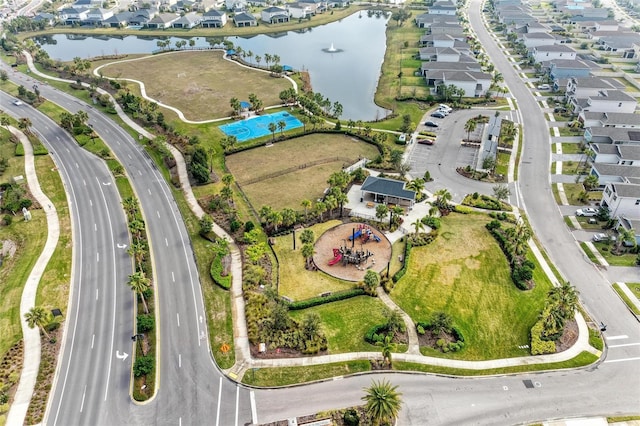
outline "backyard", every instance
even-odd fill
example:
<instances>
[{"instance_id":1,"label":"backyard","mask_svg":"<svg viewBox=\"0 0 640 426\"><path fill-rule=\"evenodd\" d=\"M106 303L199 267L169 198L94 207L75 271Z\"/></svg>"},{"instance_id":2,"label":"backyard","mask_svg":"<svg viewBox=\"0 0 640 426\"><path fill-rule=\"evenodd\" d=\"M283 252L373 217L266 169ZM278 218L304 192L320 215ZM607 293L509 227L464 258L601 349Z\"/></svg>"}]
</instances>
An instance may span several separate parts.
<instances>
[{"instance_id":1,"label":"backyard","mask_svg":"<svg viewBox=\"0 0 640 426\"><path fill-rule=\"evenodd\" d=\"M105 76L138 80L143 82L148 96L182 111L187 119L196 121L209 120L229 116L231 112L230 100L235 97L241 101L248 101L249 94L255 93L265 106L280 104L279 92L292 87L290 82L283 78L272 78L269 73L241 66L234 62L224 60L220 51L208 51L192 52L177 52L146 57L138 59L110 64L101 69Z\"/></svg>"},{"instance_id":2,"label":"backyard","mask_svg":"<svg viewBox=\"0 0 640 426\"><path fill-rule=\"evenodd\" d=\"M226 165L256 210L267 205L277 210L287 207L302 211L300 204L303 199L314 200L321 197L331 174L342 169L347 164L354 164L360 157L374 158L379 154L376 147L349 136L328 134L313 134L277 143L269 147L260 147L231 155L226 158Z\"/></svg>"},{"instance_id":3,"label":"backyard","mask_svg":"<svg viewBox=\"0 0 640 426\"><path fill-rule=\"evenodd\" d=\"M536 321L542 307L545 296L551 285L539 267L534 270L535 287L528 291L518 290L512 282L508 263L497 243L484 226L490 219L486 216L452 214L443 218L439 236L432 244L412 249L407 273L398 283L390 295L395 302L416 321L428 321L434 312L443 311L451 316L455 325L464 335L466 345L464 351L443 355L450 357L471 360L492 359L528 355L528 349L517 347L529 344L530 328Z\"/></svg>"}]
</instances>

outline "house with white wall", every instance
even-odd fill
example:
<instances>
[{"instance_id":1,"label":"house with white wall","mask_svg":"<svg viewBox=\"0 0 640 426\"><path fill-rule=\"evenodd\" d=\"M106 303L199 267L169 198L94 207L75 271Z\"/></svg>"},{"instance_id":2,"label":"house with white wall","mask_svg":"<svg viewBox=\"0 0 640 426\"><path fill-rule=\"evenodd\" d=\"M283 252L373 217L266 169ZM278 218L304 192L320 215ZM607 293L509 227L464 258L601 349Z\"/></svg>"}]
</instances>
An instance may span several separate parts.
<instances>
[{"instance_id":1,"label":"house with white wall","mask_svg":"<svg viewBox=\"0 0 640 426\"><path fill-rule=\"evenodd\" d=\"M640 114L630 113L607 113L584 111L578 115L578 120L583 123L583 128L596 127L606 127L623 128L640 129Z\"/></svg>"},{"instance_id":2,"label":"house with white wall","mask_svg":"<svg viewBox=\"0 0 640 426\"><path fill-rule=\"evenodd\" d=\"M609 208L611 217L618 217L623 216L627 218L640 219L640 185L631 183L619 182L610 182L605 185L602 196L602 205ZM635 230L640 232L640 228Z\"/></svg>"},{"instance_id":3,"label":"house with white wall","mask_svg":"<svg viewBox=\"0 0 640 426\"><path fill-rule=\"evenodd\" d=\"M556 59L563 59L576 60L576 51L570 47L563 44L554 44L548 45L536 46L532 48L530 54L535 62L541 63L545 61L550 61Z\"/></svg>"}]
</instances>

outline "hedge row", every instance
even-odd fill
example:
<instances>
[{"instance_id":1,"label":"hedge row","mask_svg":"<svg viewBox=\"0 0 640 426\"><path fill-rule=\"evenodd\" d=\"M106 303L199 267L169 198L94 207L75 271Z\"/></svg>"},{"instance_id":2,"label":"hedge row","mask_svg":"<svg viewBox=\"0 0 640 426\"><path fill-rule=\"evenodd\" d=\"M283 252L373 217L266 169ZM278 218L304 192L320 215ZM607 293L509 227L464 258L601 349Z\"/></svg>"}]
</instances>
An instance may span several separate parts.
<instances>
[{"instance_id":1,"label":"hedge row","mask_svg":"<svg viewBox=\"0 0 640 426\"><path fill-rule=\"evenodd\" d=\"M210 275L214 282L226 290L230 289L232 280L230 274L226 276L222 276L223 269L222 262L222 257L218 256L215 256L211 264L210 271Z\"/></svg>"},{"instance_id":2,"label":"hedge row","mask_svg":"<svg viewBox=\"0 0 640 426\"><path fill-rule=\"evenodd\" d=\"M556 352L556 347L555 342L542 339L542 333L544 329L543 320L538 320L531 329L531 354L534 355L548 354Z\"/></svg>"},{"instance_id":3,"label":"hedge row","mask_svg":"<svg viewBox=\"0 0 640 426\"><path fill-rule=\"evenodd\" d=\"M409 255L412 247L411 241L407 241L405 248L403 263L403 265L401 269L392 277L393 282L396 283L404 276L407 270L408 266Z\"/></svg>"},{"instance_id":4,"label":"hedge row","mask_svg":"<svg viewBox=\"0 0 640 426\"><path fill-rule=\"evenodd\" d=\"M348 290L332 293L326 296L319 296L299 301L292 302L288 304L289 310L299 310L308 308L324 304L347 299L365 294L364 289L360 288L355 288Z\"/></svg>"},{"instance_id":5,"label":"hedge row","mask_svg":"<svg viewBox=\"0 0 640 426\"><path fill-rule=\"evenodd\" d=\"M518 289L523 290L527 290L528 286L527 282L533 278L533 269L535 268L535 264L528 260L521 261L517 259L512 258L511 253L507 248L508 244L506 237L498 230L502 227L498 220L493 220L485 226L498 242L510 265L511 269L511 276L512 280Z\"/></svg>"},{"instance_id":6,"label":"hedge row","mask_svg":"<svg viewBox=\"0 0 640 426\"><path fill-rule=\"evenodd\" d=\"M365 334L365 342L375 345L378 341L383 341L385 335L388 330L388 324L384 323L385 324L378 324L371 327Z\"/></svg>"}]
</instances>

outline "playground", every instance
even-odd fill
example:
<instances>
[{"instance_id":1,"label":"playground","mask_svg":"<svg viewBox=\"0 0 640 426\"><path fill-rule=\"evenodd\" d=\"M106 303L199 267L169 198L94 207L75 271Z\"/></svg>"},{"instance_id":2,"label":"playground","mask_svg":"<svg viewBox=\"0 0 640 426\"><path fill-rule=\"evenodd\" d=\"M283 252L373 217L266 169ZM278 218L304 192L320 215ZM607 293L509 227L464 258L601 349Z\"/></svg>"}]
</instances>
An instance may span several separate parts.
<instances>
[{"instance_id":1,"label":"playground","mask_svg":"<svg viewBox=\"0 0 640 426\"><path fill-rule=\"evenodd\" d=\"M370 269L376 272L381 272L386 269L387 265L391 259L392 247L388 239L377 229L362 223L348 223L331 228L319 237L315 245L315 252L313 259L317 268L330 275L343 280L352 281L361 281L364 277L366 271Z\"/></svg>"},{"instance_id":2,"label":"playground","mask_svg":"<svg viewBox=\"0 0 640 426\"><path fill-rule=\"evenodd\" d=\"M255 116L250 118L219 126L220 130L229 136L235 136L238 142L244 142L253 139L266 136L271 136L272 132L269 130L269 126L272 122L277 126L279 122L284 122L285 126L281 131L278 126L276 131L279 135L281 132L304 126L302 122L292 115L286 112L282 111L277 113Z\"/></svg>"}]
</instances>

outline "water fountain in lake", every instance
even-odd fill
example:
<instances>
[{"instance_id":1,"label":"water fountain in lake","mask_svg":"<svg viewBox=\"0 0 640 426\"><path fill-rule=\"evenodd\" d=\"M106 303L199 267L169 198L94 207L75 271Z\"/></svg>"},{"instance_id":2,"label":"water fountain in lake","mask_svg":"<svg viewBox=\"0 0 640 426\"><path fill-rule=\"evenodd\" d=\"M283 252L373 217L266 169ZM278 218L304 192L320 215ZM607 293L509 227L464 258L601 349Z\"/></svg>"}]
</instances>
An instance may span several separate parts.
<instances>
[{"instance_id":1,"label":"water fountain in lake","mask_svg":"<svg viewBox=\"0 0 640 426\"><path fill-rule=\"evenodd\" d=\"M330 44L332 45L328 48L324 48L321 50L327 53L338 53L343 52L343 49L339 49L335 48L333 43Z\"/></svg>"}]
</instances>

